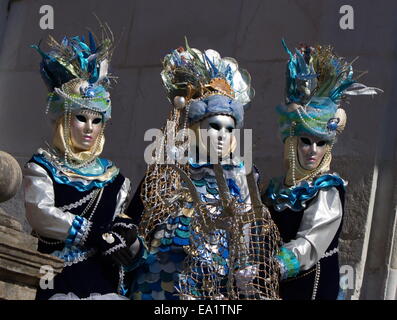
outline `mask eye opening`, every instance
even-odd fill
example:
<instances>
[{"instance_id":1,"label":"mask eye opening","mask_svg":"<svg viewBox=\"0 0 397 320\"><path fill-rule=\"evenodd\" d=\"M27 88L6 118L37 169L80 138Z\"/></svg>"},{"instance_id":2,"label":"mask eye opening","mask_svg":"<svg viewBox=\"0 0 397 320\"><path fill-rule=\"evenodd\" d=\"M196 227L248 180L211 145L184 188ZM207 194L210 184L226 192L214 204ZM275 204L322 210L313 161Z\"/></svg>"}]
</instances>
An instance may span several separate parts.
<instances>
[{"instance_id":1,"label":"mask eye opening","mask_svg":"<svg viewBox=\"0 0 397 320\"><path fill-rule=\"evenodd\" d=\"M85 123L87 120L85 116L83 115L77 115L75 116L78 121Z\"/></svg>"},{"instance_id":2,"label":"mask eye opening","mask_svg":"<svg viewBox=\"0 0 397 320\"><path fill-rule=\"evenodd\" d=\"M220 130L220 126L216 123L211 122L210 124L209 124L212 129L219 131Z\"/></svg>"},{"instance_id":3,"label":"mask eye opening","mask_svg":"<svg viewBox=\"0 0 397 320\"><path fill-rule=\"evenodd\" d=\"M92 123L94 124L98 124L102 122L102 118L96 118L94 119L93 119Z\"/></svg>"},{"instance_id":4,"label":"mask eye opening","mask_svg":"<svg viewBox=\"0 0 397 320\"><path fill-rule=\"evenodd\" d=\"M305 137L300 137L301 142L305 145L311 145L312 143L310 139Z\"/></svg>"}]
</instances>

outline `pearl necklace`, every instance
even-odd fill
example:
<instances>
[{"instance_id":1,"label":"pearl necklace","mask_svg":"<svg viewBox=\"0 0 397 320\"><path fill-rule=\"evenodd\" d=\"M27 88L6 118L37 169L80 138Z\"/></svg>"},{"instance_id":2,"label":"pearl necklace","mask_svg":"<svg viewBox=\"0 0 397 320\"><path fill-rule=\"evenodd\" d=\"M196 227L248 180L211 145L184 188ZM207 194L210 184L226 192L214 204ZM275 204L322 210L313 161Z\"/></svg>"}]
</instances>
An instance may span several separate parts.
<instances>
[{"instance_id":1,"label":"pearl necklace","mask_svg":"<svg viewBox=\"0 0 397 320\"><path fill-rule=\"evenodd\" d=\"M310 130L315 133L316 133L321 136L324 136L324 132L322 132L316 129L311 127L306 121L303 117L300 110L303 107L300 107L297 109L296 110L303 124ZM311 119L318 122L319 123L324 124L328 123L326 122L320 121L315 119L311 117L303 110L303 111L307 117L308 116Z\"/></svg>"}]
</instances>

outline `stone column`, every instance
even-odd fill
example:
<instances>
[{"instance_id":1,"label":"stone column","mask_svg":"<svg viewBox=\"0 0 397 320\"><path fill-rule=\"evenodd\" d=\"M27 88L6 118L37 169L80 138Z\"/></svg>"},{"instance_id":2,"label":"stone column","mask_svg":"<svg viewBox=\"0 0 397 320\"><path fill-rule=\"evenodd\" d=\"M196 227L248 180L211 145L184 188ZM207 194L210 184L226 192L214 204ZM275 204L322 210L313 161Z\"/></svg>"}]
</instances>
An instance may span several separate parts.
<instances>
[{"instance_id":1,"label":"stone column","mask_svg":"<svg viewBox=\"0 0 397 320\"><path fill-rule=\"evenodd\" d=\"M62 271L63 265L63 261L53 256L41 253L37 251L38 240L33 236L23 233L21 224L17 220L6 214L0 207L0 300L31 300L35 298L36 290L39 285L41 277L44 275L45 269L52 270L54 276ZM22 172L16 160L7 153L0 151L0 202L8 200L14 196L20 187L22 179Z\"/></svg>"},{"instance_id":2,"label":"stone column","mask_svg":"<svg viewBox=\"0 0 397 320\"><path fill-rule=\"evenodd\" d=\"M397 217L397 210L395 210L395 220L394 224L392 248L391 254L389 271L388 276L386 280L385 293L385 300L397 300Z\"/></svg>"}]
</instances>

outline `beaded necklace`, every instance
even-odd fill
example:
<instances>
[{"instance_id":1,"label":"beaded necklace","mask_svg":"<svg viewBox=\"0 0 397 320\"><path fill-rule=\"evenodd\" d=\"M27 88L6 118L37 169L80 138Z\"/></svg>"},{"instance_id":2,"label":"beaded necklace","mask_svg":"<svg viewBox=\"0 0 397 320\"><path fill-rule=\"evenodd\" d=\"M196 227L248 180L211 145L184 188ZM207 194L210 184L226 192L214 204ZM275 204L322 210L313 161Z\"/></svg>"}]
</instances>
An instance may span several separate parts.
<instances>
[{"instance_id":1,"label":"beaded necklace","mask_svg":"<svg viewBox=\"0 0 397 320\"><path fill-rule=\"evenodd\" d=\"M95 201L95 203L94 207L92 210L90 215L87 219L87 221L90 221L95 213L101 199L103 192L104 188L103 188L95 190L96 191L94 195L81 214L80 217L84 217L92 206ZM48 245L54 245L63 244L64 242L63 240L55 241L48 241L43 239L38 233L34 231L35 236L42 242Z\"/></svg>"}]
</instances>

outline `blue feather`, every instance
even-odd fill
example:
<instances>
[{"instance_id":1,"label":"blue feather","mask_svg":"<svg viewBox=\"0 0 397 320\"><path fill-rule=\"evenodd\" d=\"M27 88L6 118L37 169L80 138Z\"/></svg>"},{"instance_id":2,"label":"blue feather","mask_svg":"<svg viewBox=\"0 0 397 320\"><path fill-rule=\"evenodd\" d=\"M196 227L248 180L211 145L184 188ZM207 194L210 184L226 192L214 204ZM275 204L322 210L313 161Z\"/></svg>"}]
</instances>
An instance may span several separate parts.
<instances>
[{"instance_id":1,"label":"blue feather","mask_svg":"<svg viewBox=\"0 0 397 320\"><path fill-rule=\"evenodd\" d=\"M228 81L233 88L233 75L232 70L230 66L231 65L228 65L225 71L225 77Z\"/></svg>"},{"instance_id":2,"label":"blue feather","mask_svg":"<svg viewBox=\"0 0 397 320\"><path fill-rule=\"evenodd\" d=\"M211 77L213 78L218 76L219 72L217 68L215 66L213 62L211 62L207 55L204 53L205 58L206 60L209 64L211 68Z\"/></svg>"},{"instance_id":3,"label":"blue feather","mask_svg":"<svg viewBox=\"0 0 397 320\"><path fill-rule=\"evenodd\" d=\"M307 65L305 61L304 57L300 51L298 50L296 50L297 63L299 72L298 73L298 78L301 75L306 75L308 73L307 69Z\"/></svg>"},{"instance_id":4,"label":"blue feather","mask_svg":"<svg viewBox=\"0 0 397 320\"><path fill-rule=\"evenodd\" d=\"M92 53L95 53L97 49L96 46L95 40L91 32L89 32L89 43L90 49Z\"/></svg>"},{"instance_id":5,"label":"blue feather","mask_svg":"<svg viewBox=\"0 0 397 320\"><path fill-rule=\"evenodd\" d=\"M176 66L181 66L183 65L182 60L179 56L178 52L175 50L171 52L172 56L172 59L174 62Z\"/></svg>"},{"instance_id":6,"label":"blue feather","mask_svg":"<svg viewBox=\"0 0 397 320\"><path fill-rule=\"evenodd\" d=\"M81 42L78 42L79 46L83 49L81 50L86 52L85 53L89 55L91 52L90 48L83 42L79 41Z\"/></svg>"},{"instance_id":7,"label":"blue feather","mask_svg":"<svg viewBox=\"0 0 397 320\"><path fill-rule=\"evenodd\" d=\"M46 53L40 49L39 45L31 45L30 47L34 49L44 58L53 60L53 58Z\"/></svg>"},{"instance_id":8,"label":"blue feather","mask_svg":"<svg viewBox=\"0 0 397 320\"><path fill-rule=\"evenodd\" d=\"M65 35L61 43L63 47L67 47L69 43L69 42L66 36Z\"/></svg>"},{"instance_id":9,"label":"blue feather","mask_svg":"<svg viewBox=\"0 0 397 320\"><path fill-rule=\"evenodd\" d=\"M292 53L288 48L286 44L284 39L282 39L282 44L285 50L292 60L294 58Z\"/></svg>"}]
</instances>

